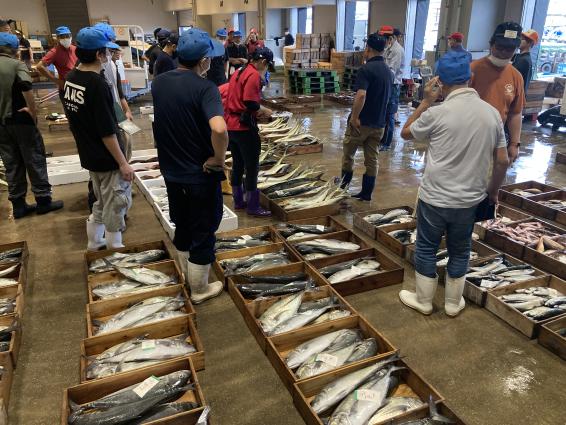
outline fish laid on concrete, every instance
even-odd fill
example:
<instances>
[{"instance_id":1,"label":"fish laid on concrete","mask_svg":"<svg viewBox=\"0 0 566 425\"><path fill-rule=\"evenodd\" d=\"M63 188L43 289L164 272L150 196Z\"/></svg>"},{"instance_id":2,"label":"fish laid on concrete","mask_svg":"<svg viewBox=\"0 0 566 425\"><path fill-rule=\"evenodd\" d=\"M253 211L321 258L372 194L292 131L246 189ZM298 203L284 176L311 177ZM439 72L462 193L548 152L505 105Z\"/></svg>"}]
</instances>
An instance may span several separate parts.
<instances>
[{"instance_id":1,"label":"fish laid on concrete","mask_svg":"<svg viewBox=\"0 0 566 425\"><path fill-rule=\"evenodd\" d=\"M296 244L295 247L301 254L310 254L316 252L320 252L326 254L331 255L360 250L360 245L350 242L333 239L314 239Z\"/></svg>"},{"instance_id":2,"label":"fish laid on concrete","mask_svg":"<svg viewBox=\"0 0 566 425\"><path fill-rule=\"evenodd\" d=\"M176 278L160 271L142 267L135 267L131 268L118 266L115 266L116 271L128 279L146 285L155 285L174 284L177 282Z\"/></svg>"},{"instance_id":3,"label":"fish laid on concrete","mask_svg":"<svg viewBox=\"0 0 566 425\"><path fill-rule=\"evenodd\" d=\"M267 253L232 259L221 260L219 263L225 270L225 276L229 276L256 271L262 270L273 267L290 264L289 254L283 250L279 252Z\"/></svg>"},{"instance_id":4,"label":"fish laid on concrete","mask_svg":"<svg viewBox=\"0 0 566 425\"><path fill-rule=\"evenodd\" d=\"M164 259L166 255L165 250L148 250L137 253L121 253L117 252L103 258L98 259L92 262L89 267L89 273L100 273L114 270L114 266L127 267L136 267L140 265L155 262Z\"/></svg>"}]
</instances>

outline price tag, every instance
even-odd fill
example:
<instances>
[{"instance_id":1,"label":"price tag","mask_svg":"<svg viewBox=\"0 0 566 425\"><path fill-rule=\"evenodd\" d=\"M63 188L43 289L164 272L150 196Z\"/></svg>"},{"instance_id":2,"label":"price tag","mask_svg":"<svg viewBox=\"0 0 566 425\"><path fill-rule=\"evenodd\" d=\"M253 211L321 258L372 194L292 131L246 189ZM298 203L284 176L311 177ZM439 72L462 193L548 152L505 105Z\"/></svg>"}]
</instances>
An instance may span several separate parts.
<instances>
[{"instance_id":1,"label":"price tag","mask_svg":"<svg viewBox=\"0 0 566 425\"><path fill-rule=\"evenodd\" d=\"M141 346L142 350L151 350L155 349L156 345L155 340L149 340L147 341L142 341L142 342Z\"/></svg>"},{"instance_id":2,"label":"price tag","mask_svg":"<svg viewBox=\"0 0 566 425\"><path fill-rule=\"evenodd\" d=\"M338 365L338 358L335 356L329 354L323 353L319 353L316 358L317 361L320 361L329 365L333 367L337 367Z\"/></svg>"},{"instance_id":3,"label":"price tag","mask_svg":"<svg viewBox=\"0 0 566 425\"><path fill-rule=\"evenodd\" d=\"M365 401L372 402L376 403L380 401L378 393L375 391L367 389L361 389L355 391L355 399L361 401Z\"/></svg>"},{"instance_id":4,"label":"price tag","mask_svg":"<svg viewBox=\"0 0 566 425\"><path fill-rule=\"evenodd\" d=\"M513 30L506 30L504 34L504 38L508 38L515 39L517 38L518 32Z\"/></svg>"},{"instance_id":5,"label":"price tag","mask_svg":"<svg viewBox=\"0 0 566 425\"><path fill-rule=\"evenodd\" d=\"M159 383L159 379L154 376L151 376L145 380L133 389L134 392L141 398L143 398L153 387Z\"/></svg>"},{"instance_id":6,"label":"price tag","mask_svg":"<svg viewBox=\"0 0 566 425\"><path fill-rule=\"evenodd\" d=\"M323 231L325 230L325 226L321 225L316 225L316 229L322 232Z\"/></svg>"},{"instance_id":7,"label":"price tag","mask_svg":"<svg viewBox=\"0 0 566 425\"><path fill-rule=\"evenodd\" d=\"M240 245L244 245L246 244L246 240L244 239L238 239L236 243Z\"/></svg>"},{"instance_id":8,"label":"price tag","mask_svg":"<svg viewBox=\"0 0 566 425\"><path fill-rule=\"evenodd\" d=\"M249 235L242 235L241 238L242 239L246 241L249 240L253 239L253 237Z\"/></svg>"}]
</instances>

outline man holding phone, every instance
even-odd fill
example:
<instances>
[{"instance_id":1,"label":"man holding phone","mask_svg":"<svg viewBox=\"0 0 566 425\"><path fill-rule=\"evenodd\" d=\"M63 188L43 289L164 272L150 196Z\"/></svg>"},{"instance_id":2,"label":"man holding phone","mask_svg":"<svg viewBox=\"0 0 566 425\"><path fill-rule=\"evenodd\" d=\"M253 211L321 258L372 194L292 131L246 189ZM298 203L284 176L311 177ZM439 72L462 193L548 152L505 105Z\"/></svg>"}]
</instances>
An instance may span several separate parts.
<instances>
[{"instance_id":1,"label":"man holding phone","mask_svg":"<svg viewBox=\"0 0 566 425\"><path fill-rule=\"evenodd\" d=\"M436 253L445 234L449 257L445 289L445 309L447 316L456 316L466 306L462 296L471 248L472 232L479 206L484 204L486 196L495 205L499 188L505 177L508 164L507 146L502 121L498 110L479 98L477 91L467 86L471 76L470 62L465 52L449 52L438 61L436 69L438 75L425 86L425 97L422 103L407 121L401 133L402 138L409 140L428 141L427 162L419 192L415 262L416 291L402 290L399 295L404 304L424 314L432 314L432 301L437 288ZM441 95L445 100L441 105L431 107ZM487 179L491 170L491 182Z\"/></svg>"}]
</instances>

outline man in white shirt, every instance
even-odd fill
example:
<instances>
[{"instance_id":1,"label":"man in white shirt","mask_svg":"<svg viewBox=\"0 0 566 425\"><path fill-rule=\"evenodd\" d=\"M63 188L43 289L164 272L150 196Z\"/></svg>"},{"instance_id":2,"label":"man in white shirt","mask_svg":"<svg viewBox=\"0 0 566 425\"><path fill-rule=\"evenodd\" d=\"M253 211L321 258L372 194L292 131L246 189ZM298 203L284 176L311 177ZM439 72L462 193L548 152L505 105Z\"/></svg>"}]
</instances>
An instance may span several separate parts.
<instances>
[{"instance_id":1,"label":"man in white shirt","mask_svg":"<svg viewBox=\"0 0 566 425\"><path fill-rule=\"evenodd\" d=\"M472 75L467 54L460 52L449 52L439 60L436 68L438 76L431 80L425 89L425 99L406 123L401 133L402 138L409 140L429 141L425 170L419 193L415 260L416 280L416 292L402 290L399 295L404 304L424 314L431 314L433 309L432 302L437 287L436 254L444 234L449 255L445 291L445 310L447 315L454 317L466 306L462 296L471 248L471 239L478 205L483 202L496 203L499 188L505 177L508 164L507 147L502 120L497 110L479 97L478 93L467 85ZM441 94L445 100L441 105L431 107Z\"/></svg>"}]
</instances>

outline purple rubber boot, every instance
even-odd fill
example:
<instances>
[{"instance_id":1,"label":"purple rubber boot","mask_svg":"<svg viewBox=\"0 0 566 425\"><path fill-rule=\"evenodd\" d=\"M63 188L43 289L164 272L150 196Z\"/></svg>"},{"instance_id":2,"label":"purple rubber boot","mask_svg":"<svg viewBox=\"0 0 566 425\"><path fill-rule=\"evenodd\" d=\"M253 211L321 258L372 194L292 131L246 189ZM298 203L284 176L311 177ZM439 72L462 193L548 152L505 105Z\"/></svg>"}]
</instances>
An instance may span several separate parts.
<instances>
[{"instance_id":1,"label":"purple rubber boot","mask_svg":"<svg viewBox=\"0 0 566 425\"><path fill-rule=\"evenodd\" d=\"M232 194L234 202L234 207L236 210L240 210L245 209L247 205L244 199L244 193L243 188L240 184L240 186L232 186Z\"/></svg>"},{"instance_id":2,"label":"purple rubber boot","mask_svg":"<svg viewBox=\"0 0 566 425\"><path fill-rule=\"evenodd\" d=\"M259 200L259 190L254 190L256 191L246 193L247 199L247 214L254 216L261 217L267 217L271 216L271 211L263 209L260 205Z\"/></svg>"}]
</instances>

